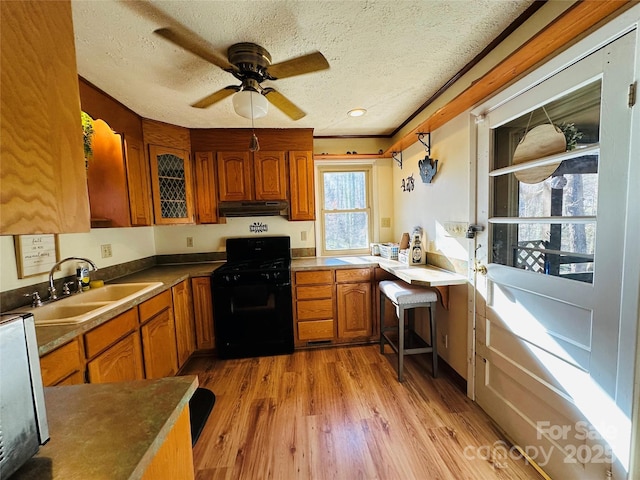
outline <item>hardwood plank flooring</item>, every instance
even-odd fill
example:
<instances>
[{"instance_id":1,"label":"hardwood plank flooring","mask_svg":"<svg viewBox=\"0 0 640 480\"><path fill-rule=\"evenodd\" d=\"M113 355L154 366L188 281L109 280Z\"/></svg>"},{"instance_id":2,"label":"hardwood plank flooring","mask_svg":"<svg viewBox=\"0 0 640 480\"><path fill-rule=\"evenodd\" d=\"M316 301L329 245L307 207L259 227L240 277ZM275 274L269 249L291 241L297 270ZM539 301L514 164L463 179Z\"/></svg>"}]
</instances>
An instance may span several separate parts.
<instances>
[{"instance_id":1,"label":"hardwood plank flooring","mask_svg":"<svg viewBox=\"0 0 640 480\"><path fill-rule=\"evenodd\" d=\"M297 351L291 355L220 361L214 357L197 357L190 360L182 374L198 374L201 387L209 388L216 394L216 404L194 450L195 480L242 479L316 479L321 480L364 479L401 480L422 479L504 479L515 480L540 478L535 469L508 452L509 447L481 409L471 401L444 375L436 379L431 378L428 356L418 355L405 358L405 383L397 382L394 354L381 355L377 345Z\"/></svg>"}]
</instances>

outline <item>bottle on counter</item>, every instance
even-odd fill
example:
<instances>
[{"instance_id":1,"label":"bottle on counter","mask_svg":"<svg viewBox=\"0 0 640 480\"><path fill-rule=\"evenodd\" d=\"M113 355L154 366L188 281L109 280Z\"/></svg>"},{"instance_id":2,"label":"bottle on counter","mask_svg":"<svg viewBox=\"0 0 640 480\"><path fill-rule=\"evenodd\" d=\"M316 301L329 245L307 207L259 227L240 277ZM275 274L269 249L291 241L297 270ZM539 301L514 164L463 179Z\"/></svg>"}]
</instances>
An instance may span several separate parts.
<instances>
[{"instance_id":1,"label":"bottle on counter","mask_svg":"<svg viewBox=\"0 0 640 480\"><path fill-rule=\"evenodd\" d=\"M409 265L420 265L426 263L426 254L422 245L422 229L419 227L415 227L412 233L411 240L409 247Z\"/></svg>"},{"instance_id":2,"label":"bottle on counter","mask_svg":"<svg viewBox=\"0 0 640 480\"><path fill-rule=\"evenodd\" d=\"M89 269L88 265L84 263L80 263L77 268L76 271L77 280L78 288L82 290L82 291L86 291L90 289L90 282Z\"/></svg>"}]
</instances>

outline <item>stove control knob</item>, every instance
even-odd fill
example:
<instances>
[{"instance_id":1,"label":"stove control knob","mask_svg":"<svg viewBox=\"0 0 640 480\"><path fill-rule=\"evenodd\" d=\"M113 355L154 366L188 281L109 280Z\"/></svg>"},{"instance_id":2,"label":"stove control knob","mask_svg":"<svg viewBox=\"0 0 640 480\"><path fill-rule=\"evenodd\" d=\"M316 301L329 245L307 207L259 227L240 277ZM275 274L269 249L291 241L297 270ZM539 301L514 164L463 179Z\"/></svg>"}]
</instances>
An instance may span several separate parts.
<instances>
[{"instance_id":1,"label":"stove control knob","mask_svg":"<svg viewBox=\"0 0 640 480\"><path fill-rule=\"evenodd\" d=\"M233 281L236 282L240 279L240 275L236 274L234 274L233 277Z\"/></svg>"}]
</instances>

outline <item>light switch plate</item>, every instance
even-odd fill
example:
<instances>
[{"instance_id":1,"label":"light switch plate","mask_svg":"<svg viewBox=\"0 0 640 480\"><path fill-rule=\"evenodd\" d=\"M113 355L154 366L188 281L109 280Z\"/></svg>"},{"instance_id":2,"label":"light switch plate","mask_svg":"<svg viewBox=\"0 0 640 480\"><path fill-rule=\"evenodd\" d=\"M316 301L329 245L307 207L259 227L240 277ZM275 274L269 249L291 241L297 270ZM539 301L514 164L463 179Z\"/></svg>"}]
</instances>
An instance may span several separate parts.
<instances>
[{"instance_id":1,"label":"light switch plate","mask_svg":"<svg viewBox=\"0 0 640 480\"><path fill-rule=\"evenodd\" d=\"M461 237L465 237L468 226L467 222L444 222L444 228L449 236L454 237L460 238Z\"/></svg>"},{"instance_id":2,"label":"light switch plate","mask_svg":"<svg viewBox=\"0 0 640 480\"><path fill-rule=\"evenodd\" d=\"M107 258L112 257L112 248L111 244L104 244L102 245L101 246L101 258Z\"/></svg>"}]
</instances>

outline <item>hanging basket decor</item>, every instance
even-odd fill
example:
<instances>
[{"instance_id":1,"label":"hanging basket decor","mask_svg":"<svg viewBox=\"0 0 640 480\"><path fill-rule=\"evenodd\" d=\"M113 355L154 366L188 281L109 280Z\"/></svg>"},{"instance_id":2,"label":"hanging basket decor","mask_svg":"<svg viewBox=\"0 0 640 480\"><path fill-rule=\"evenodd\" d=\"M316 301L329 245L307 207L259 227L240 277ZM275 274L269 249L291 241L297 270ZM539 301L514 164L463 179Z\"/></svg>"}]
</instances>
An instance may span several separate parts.
<instances>
[{"instance_id":1,"label":"hanging basket decor","mask_svg":"<svg viewBox=\"0 0 640 480\"><path fill-rule=\"evenodd\" d=\"M512 163L514 165L541 158L566 151L567 144L565 136L561 129L552 123L547 114L550 123L537 126L531 130L527 130L517 146L514 153ZM551 164L542 166L538 166L528 169L515 172L516 178L523 183L533 184L541 182L553 174L562 161Z\"/></svg>"}]
</instances>

